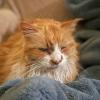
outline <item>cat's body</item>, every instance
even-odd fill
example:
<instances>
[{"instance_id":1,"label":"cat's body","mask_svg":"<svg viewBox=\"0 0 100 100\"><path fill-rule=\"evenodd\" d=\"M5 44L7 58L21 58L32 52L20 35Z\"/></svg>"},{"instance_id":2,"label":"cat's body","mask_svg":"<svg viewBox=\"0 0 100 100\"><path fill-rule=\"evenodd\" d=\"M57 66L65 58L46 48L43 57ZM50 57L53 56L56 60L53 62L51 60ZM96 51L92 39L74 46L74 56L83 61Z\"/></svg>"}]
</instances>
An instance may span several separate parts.
<instances>
[{"instance_id":1,"label":"cat's body","mask_svg":"<svg viewBox=\"0 0 100 100\"><path fill-rule=\"evenodd\" d=\"M70 82L74 80L78 74L79 70L79 62L78 64L79 58L79 53L77 49L77 44L74 40L72 33L74 32L76 24L77 24L78 20L76 19L65 22L60 22L48 19L37 19L35 20L23 22L21 25L21 28L16 33L11 35L8 39L0 44L0 83L2 83L7 80L11 80L13 79L20 78L31 77L35 75L39 76L44 75L42 76L47 76L56 80L60 81L61 83L65 83Z\"/></svg>"}]
</instances>

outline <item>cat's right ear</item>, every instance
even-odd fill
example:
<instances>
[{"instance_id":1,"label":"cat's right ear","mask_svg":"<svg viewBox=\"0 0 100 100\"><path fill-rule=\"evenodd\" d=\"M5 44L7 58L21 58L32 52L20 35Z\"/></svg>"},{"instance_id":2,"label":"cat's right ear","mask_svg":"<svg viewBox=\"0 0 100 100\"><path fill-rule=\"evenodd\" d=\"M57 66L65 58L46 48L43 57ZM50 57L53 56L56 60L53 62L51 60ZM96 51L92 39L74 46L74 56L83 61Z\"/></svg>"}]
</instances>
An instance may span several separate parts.
<instances>
[{"instance_id":1,"label":"cat's right ear","mask_svg":"<svg viewBox=\"0 0 100 100\"><path fill-rule=\"evenodd\" d=\"M33 33L37 33L38 31L36 27L35 27L30 23L26 22L22 22L21 25L21 29L24 35L32 34Z\"/></svg>"},{"instance_id":2,"label":"cat's right ear","mask_svg":"<svg viewBox=\"0 0 100 100\"><path fill-rule=\"evenodd\" d=\"M76 27L77 26L79 22L83 20L82 18L75 18L77 19L72 19L62 22L61 27L66 31L70 31L68 32L73 33L75 31Z\"/></svg>"}]
</instances>

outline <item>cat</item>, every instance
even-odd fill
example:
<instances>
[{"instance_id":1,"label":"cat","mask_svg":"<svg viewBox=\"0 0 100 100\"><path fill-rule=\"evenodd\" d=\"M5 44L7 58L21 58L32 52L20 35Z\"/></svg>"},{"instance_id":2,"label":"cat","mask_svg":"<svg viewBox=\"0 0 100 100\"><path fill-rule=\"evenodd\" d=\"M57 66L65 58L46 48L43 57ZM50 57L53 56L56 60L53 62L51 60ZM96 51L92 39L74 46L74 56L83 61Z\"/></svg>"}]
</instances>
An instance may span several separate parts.
<instances>
[{"instance_id":1,"label":"cat","mask_svg":"<svg viewBox=\"0 0 100 100\"><path fill-rule=\"evenodd\" d=\"M52 19L32 19L34 20L22 21L18 30L10 36L9 36L7 40L2 42L0 45L0 83L4 83L5 81L20 78L25 78L35 76L45 76L58 81L65 84L66 83L71 82L77 78L80 68L79 59L79 52L78 50L79 44L74 40L74 36L73 35L75 31L77 24L80 20L81 19L74 19L68 20L64 22L57 21Z\"/></svg>"}]
</instances>

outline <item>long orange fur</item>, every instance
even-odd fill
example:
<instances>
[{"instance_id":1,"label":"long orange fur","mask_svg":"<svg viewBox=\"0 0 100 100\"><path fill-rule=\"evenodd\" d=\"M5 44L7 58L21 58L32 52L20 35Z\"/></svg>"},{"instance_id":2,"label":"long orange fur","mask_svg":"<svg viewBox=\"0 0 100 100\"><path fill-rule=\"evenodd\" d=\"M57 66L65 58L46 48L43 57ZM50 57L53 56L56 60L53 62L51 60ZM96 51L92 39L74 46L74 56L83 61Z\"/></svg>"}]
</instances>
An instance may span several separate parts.
<instances>
[{"instance_id":1,"label":"long orange fur","mask_svg":"<svg viewBox=\"0 0 100 100\"><path fill-rule=\"evenodd\" d=\"M67 76L67 74L65 75L59 76L64 73L62 72L61 74L58 70L58 73L56 72L60 78L61 76L62 78L63 83L69 82L74 80L78 74L79 68L79 62L78 64L79 57L79 53L77 50L77 43L74 41L73 34L75 30L75 26L77 25L78 20L76 19L64 22L55 21L50 19L38 19L34 20L22 22L20 29L15 33L11 35L8 39L0 44L0 83L2 83L8 80L19 78L32 77L35 70L31 71L33 72L28 72L29 69L27 65L29 64L29 56L27 55L30 55L40 59L44 56L47 55L47 52L42 52L37 49L38 48L42 48L40 47L46 48L47 45L49 49L49 53L52 52L51 46L56 43L59 43L59 45L64 46L68 45L67 46L67 47L62 50L63 53L69 56L70 56L70 61L71 59L74 63L71 65L73 66L71 70L70 75ZM41 74L50 72L52 74L56 73L55 72L55 68L54 70L50 69L46 69L45 71L40 71ZM36 33L38 32L40 34L35 34L36 31ZM56 76L54 74L54 80ZM52 78L51 75L50 77Z\"/></svg>"}]
</instances>

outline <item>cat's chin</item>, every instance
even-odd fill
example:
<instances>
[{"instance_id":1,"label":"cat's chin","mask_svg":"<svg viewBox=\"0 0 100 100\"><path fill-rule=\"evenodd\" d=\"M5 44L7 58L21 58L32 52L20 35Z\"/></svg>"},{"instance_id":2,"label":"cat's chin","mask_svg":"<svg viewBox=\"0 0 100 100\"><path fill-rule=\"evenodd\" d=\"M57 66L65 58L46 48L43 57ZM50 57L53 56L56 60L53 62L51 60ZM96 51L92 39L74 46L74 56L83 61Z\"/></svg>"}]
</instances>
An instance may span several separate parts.
<instances>
[{"instance_id":1,"label":"cat's chin","mask_svg":"<svg viewBox=\"0 0 100 100\"><path fill-rule=\"evenodd\" d=\"M28 74L27 77L40 76L44 76L48 77L57 81L61 81L60 82L65 84L66 83L73 81L78 74L77 68L73 66L74 67L68 66L62 66L64 67L60 66L54 65L56 66L49 67L51 66L44 68L42 67L37 70L35 70Z\"/></svg>"}]
</instances>

